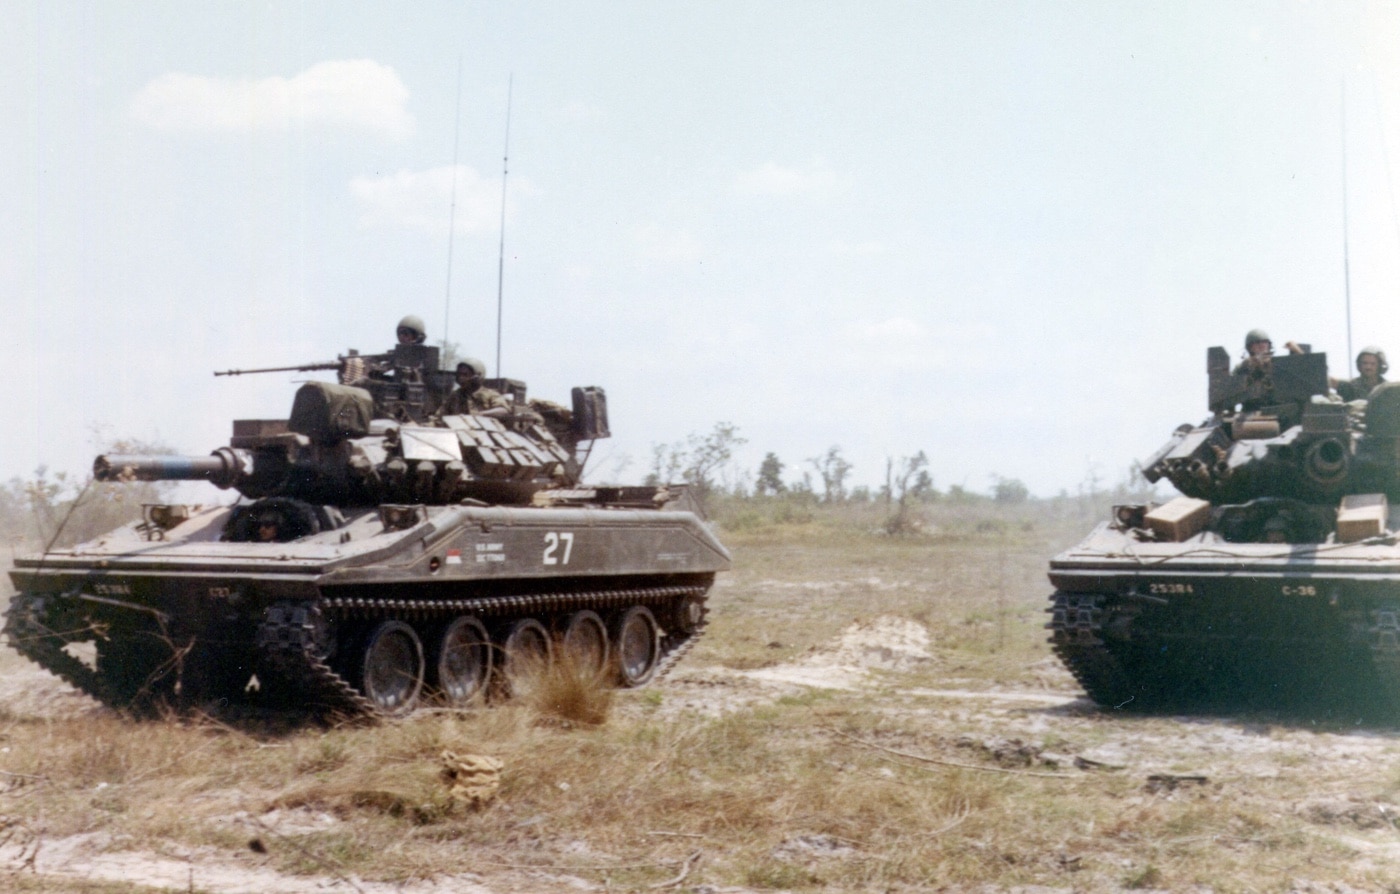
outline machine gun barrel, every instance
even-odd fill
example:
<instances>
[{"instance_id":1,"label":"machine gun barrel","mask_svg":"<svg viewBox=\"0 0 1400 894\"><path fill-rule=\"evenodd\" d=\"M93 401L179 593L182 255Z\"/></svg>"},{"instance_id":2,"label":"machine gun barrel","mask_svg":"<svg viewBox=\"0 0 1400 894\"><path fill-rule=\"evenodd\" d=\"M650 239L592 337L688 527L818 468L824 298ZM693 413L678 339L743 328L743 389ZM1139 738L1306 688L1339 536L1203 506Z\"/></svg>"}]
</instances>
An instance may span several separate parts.
<instances>
[{"instance_id":1,"label":"machine gun barrel","mask_svg":"<svg viewBox=\"0 0 1400 894\"><path fill-rule=\"evenodd\" d=\"M208 481L223 489L235 485L249 465L248 460L233 448L225 447L208 456L156 455L100 455L94 460L93 473L98 481L133 481L201 480Z\"/></svg>"},{"instance_id":2,"label":"machine gun barrel","mask_svg":"<svg viewBox=\"0 0 1400 894\"><path fill-rule=\"evenodd\" d=\"M246 369L248 370L234 369L214 372L214 376L231 376L249 374L280 372L302 372L324 370L337 370L341 368L343 360L316 362L300 365L266 368Z\"/></svg>"}]
</instances>

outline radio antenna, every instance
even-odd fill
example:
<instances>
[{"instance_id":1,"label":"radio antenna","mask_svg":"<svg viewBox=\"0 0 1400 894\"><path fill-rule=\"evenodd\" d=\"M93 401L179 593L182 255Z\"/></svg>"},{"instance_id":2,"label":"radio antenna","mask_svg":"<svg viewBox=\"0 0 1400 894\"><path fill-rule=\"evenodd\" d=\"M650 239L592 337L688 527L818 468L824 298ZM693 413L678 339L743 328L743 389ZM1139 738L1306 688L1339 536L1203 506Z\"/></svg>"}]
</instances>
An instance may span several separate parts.
<instances>
[{"instance_id":1,"label":"radio antenna","mask_svg":"<svg viewBox=\"0 0 1400 894\"><path fill-rule=\"evenodd\" d=\"M507 111L505 129L505 137L503 157L502 194L500 214L500 237L498 261L498 279L496 345L496 374L498 378L502 376L501 363L504 251L504 230L506 207L506 188L507 184L511 109L513 86L513 72L508 80Z\"/></svg>"},{"instance_id":2,"label":"radio antenna","mask_svg":"<svg viewBox=\"0 0 1400 894\"><path fill-rule=\"evenodd\" d=\"M444 319L442 341L442 348L445 354L448 345L453 259L453 252L455 240L455 211L457 200L457 187L460 134L460 118L462 87L462 57L459 53L457 69L457 91L455 111L454 144L452 167L452 179L451 202L449 219L446 292L444 304Z\"/></svg>"},{"instance_id":3,"label":"radio antenna","mask_svg":"<svg viewBox=\"0 0 1400 894\"><path fill-rule=\"evenodd\" d=\"M1344 280L1348 369L1354 356L1352 349L1352 324L1349 267L1349 233L1347 183L1347 146L1346 83L1343 77L1341 94L1342 142L1342 198L1344 249Z\"/></svg>"},{"instance_id":4,"label":"radio antenna","mask_svg":"<svg viewBox=\"0 0 1400 894\"><path fill-rule=\"evenodd\" d=\"M1390 206L1392 221L1396 237L1400 241L1400 210L1397 206L1394 185L1386 135L1385 118L1379 101L1380 91L1375 72L1374 67L1371 72L1372 82L1372 96L1377 124L1379 132L1380 143L1386 176L1387 196L1390 200Z\"/></svg>"}]
</instances>

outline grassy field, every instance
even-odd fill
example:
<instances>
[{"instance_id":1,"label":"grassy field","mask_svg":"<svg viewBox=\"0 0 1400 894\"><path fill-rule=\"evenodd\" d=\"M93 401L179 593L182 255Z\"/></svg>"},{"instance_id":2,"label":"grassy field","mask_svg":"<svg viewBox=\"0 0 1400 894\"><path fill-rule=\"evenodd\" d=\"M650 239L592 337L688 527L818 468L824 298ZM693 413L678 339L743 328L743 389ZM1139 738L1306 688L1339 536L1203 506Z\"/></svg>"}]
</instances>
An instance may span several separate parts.
<instances>
[{"instance_id":1,"label":"grassy field","mask_svg":"<svg viewBox=\"0 0 1400 894\"><path fill-rule=\"evenodd\" d=\"M719 513L737 564L713 592L707 636L669 678L648 688L601 696L602 724L569 722L545 700L455 714L423 712L399 723L279 730L202 718L132 721L71 696L8 650L0 660L0 853L10 889L27 891L232 890L396 890L648 890L1003 890L1032 884L1058 890L1388 891L1400 861L1398 747L1388 731L1292 727L1267 718L1228 719L1124 717L1085 704L1045 643L1046 559L1085 532L1091 521L1073 508L1033 503L1018 507L934 505L917 537L885 537L878 508L798 514L769 509ZM475 810L453 797L442 773L444 752L495 757L503 765L494 802ZM827 687L782 682L784 668L824 673L856 664Z\"/></svg>"}]
</instances>

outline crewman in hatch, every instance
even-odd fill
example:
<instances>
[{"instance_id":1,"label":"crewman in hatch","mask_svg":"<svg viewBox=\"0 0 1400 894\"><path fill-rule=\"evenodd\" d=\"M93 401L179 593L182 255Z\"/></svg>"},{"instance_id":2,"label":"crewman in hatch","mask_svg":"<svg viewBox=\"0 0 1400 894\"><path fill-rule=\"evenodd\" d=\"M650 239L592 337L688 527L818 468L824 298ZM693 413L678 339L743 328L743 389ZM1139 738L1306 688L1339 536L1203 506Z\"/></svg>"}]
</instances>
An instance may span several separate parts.
<instances>
[{"instance_id":1,"label":"crewman in hatch","mask_svg":"<svg viewBox=\"0 0 1400 894\"><path fill-rule=\"evenodd\" d=\"M511 404L496 390L484 387L483 380L486 368L483 362L474 358L465 358L457 364L455 375L457 387L444 401L435 414L439 419L444 416L468 414L504 418L511 414Z\"/></svg>"},{"instance_id":2,"label":"crewman in hatch","mask_svg":"<svg viewBox=\"0 0 1400 894\"><path fill-rule=\"evenodd\" d=\"M1332 383L1341 398L1346 401L1361 400L1367 399L1374 388L1386 381L1384 375L1388 370L1388 365L1384 351L1376 346L1367 346L1356 356L1356 365L1359 375L1351 380Z\"/></svg>"}]
</instances>

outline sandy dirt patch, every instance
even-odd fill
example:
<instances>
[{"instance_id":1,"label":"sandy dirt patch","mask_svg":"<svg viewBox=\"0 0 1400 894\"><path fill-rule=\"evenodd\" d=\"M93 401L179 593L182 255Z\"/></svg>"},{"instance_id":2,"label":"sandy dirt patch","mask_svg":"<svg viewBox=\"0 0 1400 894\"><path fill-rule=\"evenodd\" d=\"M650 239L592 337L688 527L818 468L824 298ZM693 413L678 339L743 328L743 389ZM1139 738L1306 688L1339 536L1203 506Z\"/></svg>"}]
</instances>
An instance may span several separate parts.
<instances>
[{"instance_id":1,"label":"sandy dirt patch","mask_svg":"<svg viewBox=\"0 0 1400 894\"><path fill-rule=\"evenodd\" d=\"M0 847L0 861L16 870L59 878L117 882L165 890L218 892L222 894L304 894L308 891L423 894L491 894L491 889L461 875L405 884L389 884L366 881L350 876L327 876L316 878L283 874L261 864L251 850L246 858L234 859L227 852L210 848L188 849L169 848L167 852L155 853L122 849L122 842L100 832L55 839L32 838Z\"/></svg>"}]
</instances>

